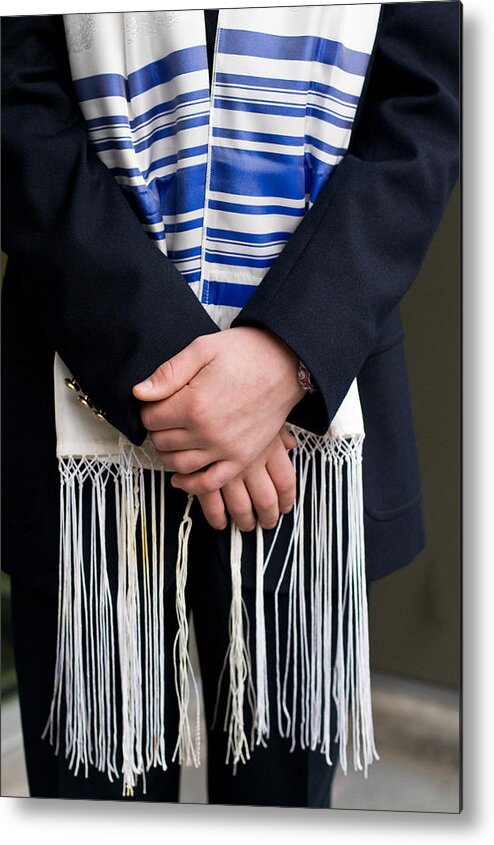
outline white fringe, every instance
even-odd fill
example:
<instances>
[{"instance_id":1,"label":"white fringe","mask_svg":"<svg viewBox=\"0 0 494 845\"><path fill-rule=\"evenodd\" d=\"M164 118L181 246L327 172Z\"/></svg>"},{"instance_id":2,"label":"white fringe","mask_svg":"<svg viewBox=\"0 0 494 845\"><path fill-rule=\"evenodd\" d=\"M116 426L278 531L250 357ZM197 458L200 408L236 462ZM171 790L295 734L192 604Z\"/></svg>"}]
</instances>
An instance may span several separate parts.
<instances>
[{"instance_id":1,"label":"white fringe","mask_svg":"<svg viewBox=\"0 0 494 845\"><path fill-rule=\"evenodd\" d=\"M292 458L298 482L292 529L285 558L274 594L277 699L276 708L279 733L290 740L290 751L299 746L320 751L331 766L331 741L339 740L339 758L343 771L347 773L347 749L351 729L354 768L367 772L369 765L378 758L373 735L363 519L362 461L363 434L344 438L321 438L300 429L292 429L298 440ZM230 642L218 685L217 705L227 660L230 666L230 688L225 726L229 736L227 760L235 747L234 763L249 757L239 706L245 683L252 675L249 651L243 640L241 615L240 532L232 527L232 594L230 616ZM269 737L269 713L263 579L281 529L281 518L265 561L262 529L257 528L255 627L256 678L251 749ZM283 640L280 631L280 590L288 580L286 635ZM307 531L309 535L310 577L306 584ZM333 706L335 710L337 730L336 737L331 732ZM333 585L336 577L337 606L333 608ZM335 612L336 616L336 642L332 643Z\"/></svg>"},{"instance_id":2,"label":"white fringe","mask_svg":"<svg viewBox=\"0 0 494 845\"><path fill-rule=\"evenodd\" d=\"M294 524L283 566L275 592L277 711L279 732L291 740L292 751L298 741L302 748L319 749L331 765L331 711L335 707L340 760L343 771L347 773L347 749L351 725L354 768L367 773L368 767L378 755L375 747L372 716L363 516L362 463L363 435L323 440L307 432L295 429L298 445L292 456L298 480L298 492L294 510ZM285 577L289 578L286 640L281 641L279 595ZM307 529L310 537L310 584L305 584L304 541ZM344 485L346 485L346 542L344 547ZM333 609L332 590L336 575L337 606ZM336 644L332 643L333 615L336 611ZM337 549L334 571L333 549ZM289 680L292 693L288 697ZM336 658L332 667L333 650Z\"/></svg>"},{"instance_id":3,"label":"white fringe","mask_svg":"<svg viewBox=\"0 0 494 845\"><path fill-rule=\"evenodd\" d=\"M188 562L188 543L192 522L190 511L194 496L189 495L183 519L179 529L178 550L176 568L176 610L178 622L178 629L174 643L174 658L175 686L179 709L179 721L178 736L173 757L173 762L178 757L179 764L193 765L197 768L200 764L200 712L198 687L193 671L188 651L189 631L185 596ZM189 677L192 681L195 699L196 723L193 737L189 719L189 710L190 688Z\"/></svg>"},{"instance_id":4,"label":"white fringe","mask_svg":"<svg viewBox=\"0 0 494 845\"><path fill-rule=\"evenodd\" d=\"M257 522L256 533L256 590L255 623L256 669L256 702L254 728L256 740L256 744L266 746L266 741L269 737L270 729L268 687L266 640L264 601L264 539L262 529Z\"/></svg>"},{"instance_id":5,"label":"white fringe","mask_svg":"<svg viewBox=\"0 0 494 845\"><path fill-rule=\"evenodd\" d=\"M59 611L55 682L49 718L44 732L59 754L64 711L64 753L74 774L93 766L113 780L123 774L123 795L132 795L140 777L153 767L167 768L165 754L164 573L165 491L163 470L152 472L147 502L143 470L156 468L150 454L122 443L116 457L61 458ZM351 735L354 768L365 770L377 758L372 719L362 493L362 435L345 438L321 438L296 428L297 446L292 455L298 482L292 532L275 592L276 708L278 731L295 745L320 751L331 766L331 718L334 707L341 766L347 772L347 749ZM226 762L247 762L255 745L266 745L270 732L264 594L264 577L282 525L282 517L265 558L263 531L257 526L255 617L255 684L249 645L249 620L243 599L241 574L242 532L231 524L231 602L229 622L230 640L219 681L215 721L223 676L229 667L229 689L224 725L228 736ZM176 569L176 606L178 629L174 644L175 684L179 708L179 734L172 758L181 764L200 765L199 706L195 726L191 728L188 713L191 688L198 704L198 688L188 653L189 631L185 598L192 499L190 495L180 528ZM106 533L106 491L111 479L115 488L118 553L118 589L115 621L107 568ZM83 546L83 491L90 488L90 542L87 562ZM280 589L288 580L286 637L280 635ZM244 712L247 703L253 717L250 744L246 736ZM121 728L117 718L117 646L121 697ZM306 584L306 534L309 534L310 576ZM336 604L333 608L333 588L336 583Z\"/></svg>"},{"instance_id":6,"label":"white fringe","mask_svg":"<svg viewBox=\"0 0 494 845\"><path fill-rule=\"evenodd\" d=\"M60 479L60 526L59 608L56 665L53 697L45 733L59 754L63 707L65 711L64 753L70 768L76 775L82 767L87 778L89 764L107 774L111 781L120 776L116 758L121 751L124 795L132 795L139 776L143 776L143 787L145 792L145 770L158 766L166 770L165 750L164 583L164 471L158 473L159 489L157 494L155 475L151 472L151 517L148 522L144 483L144 468L152 468L143 451L122 445L117 458L59 457ZM112 478L115 489L118 553L117 638L107 567L106 530L106 488ZM91 496L89 571L84 566L83 535L83 490L88 487ZM118 642L122 724L119 730L117 714L116 638Z\"/></svg>"}]
</instances>

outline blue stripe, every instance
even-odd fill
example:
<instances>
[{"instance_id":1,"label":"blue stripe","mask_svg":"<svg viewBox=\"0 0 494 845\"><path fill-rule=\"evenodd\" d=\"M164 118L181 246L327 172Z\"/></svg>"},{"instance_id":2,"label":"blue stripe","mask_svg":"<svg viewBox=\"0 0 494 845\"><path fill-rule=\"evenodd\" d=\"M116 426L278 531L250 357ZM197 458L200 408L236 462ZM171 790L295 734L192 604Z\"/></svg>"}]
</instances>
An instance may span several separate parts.
<instances>
[{"instance_id":1,"label":"blue stripe","mask_svg":"<svg viewBox=\"0 0 494 845\"><path fill-rule=\"evenodd\" d=\"M133 144L131 140L112 140L101 143L93 141L91 141L91 145L94 150L99 153L112 149L129 149L133 148Z\"/></svg>"},{"instance_id":2,"label":"blue stripe","mask_svg":"<svg viewBox=\"0 0 494 845\"><path fill-rule=\"evenodd\" d=\"M93 132L104 127L113 127L117 128L123 126L129 127L130 124L128 115L124 115L114 114L116 115L102 116L86 120L86 124L89 132Z\"/></svg>"},{"instance_id":3,"label":"blue stripe","mask_svg":"<svg viewBox=\"0 0 494 845\"><path fill-rule=\"evenodd\" d=\"M301 200L305 194L303 182L303 157L271 152L235 149L224 147L213 147L211 158L211 172L210 189L214 192L232 193L249 196L261 197L265 196Z\"/></svg>"},{"instance_id":4,"label":"blue stripe","mask_svg":"<svg viewBox=\"0 0 494 845\"><path fill-rule=\"evenodd\" d=\"M265 89L276 88L306 92L309 86L309 82L301 80L288 80L272 77L268 78L241 74L217 73L215 78L218 84L255 88L259 87Z\"/></svg>"},{"instance_id":5,"label":"blue stripe","mask_svg":"<svg viewBox=\"0 0 494 845\"><path fill-rule=\"evenodd\" d=\"M257 103L250 101L229 100L225 98L214 98L214 107L229 110L235 110L256 113L297 117L302 119L305 117L306 109L305 104L297 107L279 106L273 103Z\"/></svg>"},{"instance_id":6,"label":"blue stripe","mask_svg":"<svg viewBox=\"0 0 494 845\"><path fill-rule=\"evenodd\" d=\"M306 135L305 141L310 144L316 148L329 154L336 156L342 156L346 154L347 148L340 147L336 147L330 144L324 142L314 136L310 135Z\"/></svg>"},{"instance_id":7,"label":"blue stripe","mask_svg":"<svg viewBox=\"0 0 494 845\"><path fill-rule=\"evenodd\" d=\"M344 102L346 104L353 106L357 106L359 101L359 96L347 93L335 87L314 81L310 85L309 92L314 92L322 94L335 100Z\"/></svg>"},{"instance_id":8,"label":"blue stripe","mask_svg":"<svg viewBox=\"0 0 494 845\"><path fill-rule=\"evenodd\" d=\"M274 89L306 93L313 91L343 102L349 105L357 105L359 100L358 96L347 93L333 86L314 81L283 79L272 77L267 78L248 75L217 73L216 78L217 83L226 87L244 87L250 89L270 91Z\"/></svg>"},{"instance_id":9,"label":"blue stripe","mask_svg":"<svg viewBox=\"0 0 494 845\"><path fill-rule=\"evenodd\" d=\"M215 98L214 103L215 107L226 110L245 111L243 112L255 113L303 118L307 115L310 115L333 125L343 128L347 128L352 126L353 122L353 118L342 118L326 110L312 106L279 106L274 103L259 103L250 100L244 101L222 98Z\"/></svg>"},{"instance_id":10,"label":"blue stripe","mask_svg":"<svg viewBox=\"0 0 494 845\"><path fill-rule=\"evenodd\" d=\"M256 286L231 283L219 282L204 280L203 303L239 307L243 307L248 301L256 289Z\"/></svg>"},{"instance_id":11,"label":"blue stripe","mask_svg":"<svg viewBox=\"0 0 494 845\"><path fill-rule=\"evenodd\" d=\"M206 164L204 163L170 173L152 180L148 185L120 185L127 197L128 201L141 222L147 224L162 224L164 215L175 216L181 213L188 213L203 207ZM167 231L184 231L202 226L202 216L186 223L166 226Z\"/></svg>"},{"instance_id":12,"label":"blue stripe","mask_svg":"<svg viewBox=\"0 0 494 845\"><path fill-rule=\"evenodd\" d=\"M191 284L200 280L201 275L200 270L188 271L180 270L182 275L187 282L187 283Z\"/></svg>"},{"instance_id":13,"label":"blue stripe","mask_svg":"<svg viewBox=\"0 0 494 845\"><path fill-rule=\"evenodd\" d=\"M326 122L343 129L351 129L353 122L353 118L342 118L329 111L322 108L318 108L313 106L307 106L306 113L308 116L315 117Z\"/></svg>"},{"instance_id":14,"label":"blue stripe","mask_svg":"<svg viewBox=\"0 0 494 845\"><path fill-rule=\"evenodd\" d=\"M310 198L312 203L315 201L321 189L330 176L336 165L322 162L310 153L306 153L305 157L307 173L310 174Z\"/></svg>"},{"instance_id":15,"label":"blue stripe","mask_svg":"<svg viewBox=\"0 0 494 845\"><path fill-rule=\"evenodd\" d=\"M240 140L252 141L262 143L272 143L280 145L295 146L303 146L304 142L303 137L299 136L288 136L271 133L245 131L236 129L226 129L215 127L212 133L214 137L221 137Z\"/></svg>"},{"instance_id":16,"label":"blue stripe","mask_svg":"<svg viewBox=\"0 0 494 845\"><path fill-rule=\"evenodd\" d=\"M174 260L183 260L187 258L191 258L196 257L201 255L201 249L200 245L191 248L179 250L169 250L168 257Z\"/></svg>"},{"instance_id":17,"label":"blue stripe","mask_svg":"<svg viewBox=\"0 0 494 845\"><path fill-rule=\"evenodd\" d=\"M178 151L177 155L172 155L160 158L152 162L147 170L143 171L143 176L146 180L150 174L154 171L175 162L189 158L207 154L207 145L201 145L188 148Z\"/></svg>"},{"instance_id":18,"label":"blue stripe","mask_svg":"<svg viewBox=\"0 0 494 845\"><path fill-rule=\"evenodd\" d=\"M129 103L132 98L152 88L165 83L178 76L188 73L207 69L207 55L205 45L199 45L194 47L186 48L171 53L162 59L153 62L130 74L127 79L119 74L103 74L82 78L74 82L76 93L80 102L104 97L117 96L124 97Z\"/></svg>"},{"instance_id":19,"label":"blue stripe","mask_svg":"<svg viewBox=\"0 0 494 845\"><path fill-rule=\"evenodd\" d=\"M159 241L164 240L166 239L166 235L164 229L157 231L146 231L146 233L151 240Z\"/></svg>"},{"instance_id":20,"label":"blue stripe","mask_svg":"<svg viewBox=\"0 0 494 845\"><path fill-rule=\"evenodd\" d=\"M365 74L369 58L369 54L347 48L340 42L314 36L282 36L244 30L220 29L218 52L245 56L247 55L273 59L316 62L338 67L349 73L362 76Z\"/></svg>"},{"instance_id":21,"label":"blue stripe","mask_svg":"<svg viewBox=\"0 0 494 845\"><path fill-rule=\"evenodd\" d=\"M249 92L257 94L262 94L266 97L272 97L273 93L280 93L276 88L272 87L244 86L223 84L222 86L216 85L216 92L226 98L230 91L235 92L230 98L235 99L241 99L240 95ZM340 98L321 91L317 91L312 87L302 93L321 98L329 102L355 111L353 104L347 103ZM292 93L300 99L300 92L292 91L286 93Z\"/></svg>"},{"instance_id":22,"label":"blue stripe","mask_svg":"<svg viewBox=\"0 0 494 845\"><path fill-rule=\"evenodd\" d=\"M207 237L213 239L222 239L238 243L267 244L288 240L291 235L289 231L282 231L269 233L259 234L239 232L232 230L212 228L208 227L206 231Z\"/></svg>"},{"instance_id":23,"label":"blue stripe","mask_svg":"<svg viewBox=\"0 0 494 845\"><path fill-rule=\"evenodd\" d=\"M302 217L305 212L305 207L296 208L279 205L251 205L214 200L209 200L208 207L213 209L240 214L278 214L290 216L297 216Z\"/></svg>"},{"instance_id":24,"label":"blue stripe","mask_svg":"<svg viewBox=\"0 0 494 845\"><path fill-rule=\"evenodd\" d=\"M197 228L201 228L203 224L203 216L196 218L178 223L165 223L166 231L170 233L177 233L185 231L189 231Z\"/></svg>"},{"instance_id":25,"label":"blue stripe","mask_svg":"<svg viewBox=\"0 0 494 845\"><path fill-rule=\"evenodd\" d=\"M141 222L148 225L162 224L162 213L159 196L149 186L130 186L122 184L120 186L124 193L130 205Z\"/></svg>"},{"instance_id":26,"label":"blue stripe","mask_svg":"<svg viewBox=\"0 0 494 845\"><path fill-rule=\"evenodd\" d=\"M149 148L152 144L161 139L174 136L179 132L191 128L208 124L209 120L209 113L202 116L190 118L183 118L177 119L172 126L167 127L155 130L147 140L134 144L135 152L140 152Z\"/></svg>"},{"instance_id":27,"label":"blue stripe","mask_svg":"<svg viewBox=\"0 0 494 845\"><path fill-rule=\"evenodd\" d=\"M166 112L174 110L181 106L193 103L209 102L209 89L200 89L195 91L186 93L179 94L171 100L161 104L159 104L135 117L131 120L130 124L133 129L137 129L144 124L160 116Z\"/></svg>"},{"instance_id":28,"label":"blue stripe","mask_svg":"<svg viewBox=\"0 0 494 845\"><path fill-rule=\"evenodd\" d=\"M305 142L309 142L314 146L326 152L336 156L344 155L347 151L347 147L336 147L319 140L315 136L307 135L305 137L291 136L284 136L267 133L252 132L233 129L223 129L215 128L212 133L214 137L223 137L233 139L253 141L261 143L275 143L280 145L299 146L304 146Z\"/></svg>"},{"instance_id":29,"label":"blue stripe","mask_svg":"<svg viewBox=\"0 0 494 845\"><path fill-rule=\"evenodd\" d=\"M138 177L143 176L139 168L131 168L115 167L111 167L111 173L116 177L122 176L129 177Z\"/></svg>"},{"instance_id":30,"label":"blue stripe","mask_svg":"<svg viewBox=\"0 0 494 845\"><path fill-rule=\"evenodd\" d=\"M150 183L151 187L158 191L163 216L175 216L180 214L203 209L204 199L204 188L206 173L206 162L186 168L177 170L173 173L157 178Z\"/></svg>"},{"instance_id":31,"label":"blue stripe","mask_svg":"<svg viewBox=\"0 0 494 845\"><path fill-rule=\"evenodd\" d=\"M119 115L114 115L106 117L100 117L87 120L88 131L95 132L107 127L115 129L123 127L127 127L133 131L137 130L165 115L170 115L176 112L180 108L184 106L193 104L202 105L209 104L209 91L205 89L187 94L182 94L167 102L156 106L133 119L129 119L127 116Z\"/></svg>"},{"instance_id":32,"label":"blue stripe","mask_svg":"<svg viewBox=\"0 0 494 845\"><path fill-rule=\"evenodd\" d=\"M279 253L274 254L266 257L262 256L258 257L229 255L217 252L212 252L208 250L206 254L209 262L217 264L231 266L266 268L270 267Z\"/></svg>"},{"instance_id":33,"label":"blue stripe","mask_svg":"<svg viewBox=\"0 0 494 845\"><path fill-rule=\"evenodd\" d=\"M191 115L177 116L174 120L164 122L155 127L145 135L141 135L138 139L133 139L136 149L148 147L159 137L164 137L161 132L168 132L175 127L179 127L181 129L186 128L190 125L206 125L209 121L209 112L198 113ZM196 124L192 123L187 123L190 121L200 121Z\"/></svg>"}]
</instances>

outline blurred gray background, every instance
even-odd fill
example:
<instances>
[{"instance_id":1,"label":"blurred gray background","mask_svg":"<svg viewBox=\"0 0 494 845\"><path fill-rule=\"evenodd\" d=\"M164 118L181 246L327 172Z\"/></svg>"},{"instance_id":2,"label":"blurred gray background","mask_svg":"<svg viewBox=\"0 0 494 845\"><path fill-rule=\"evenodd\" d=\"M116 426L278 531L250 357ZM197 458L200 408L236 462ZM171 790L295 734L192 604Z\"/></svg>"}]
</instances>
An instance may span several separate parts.
<instances>
[{"instance_id":1,"label":"blurred gray background","mask_svg":"<svg viewBox=\"0 0 494 845\"><path fill-rule=\"evenodd\" d=\"M457 689L459 684L460 578L460 377L460 212L459 191L456 187L419 276L403 301L402 314L422 477L427 539L426 548L411 565L373 585L371 605L373 664L376 669Z\"/></svg>"},{"instance_id":2,"label":"blurred gray background","mask_svg":"<svg viewBox=\"0 0 494 845\"><path fill-rule=\"evenodd\" d=\"M459 812L460 806L459 731L460 628L460 201L457 187L418 278L403 302L402 313L422 475L428 546L411 565L373 584L370 605L375 730L381 761L373 765L366 781L361 773L336 774L332 805L341 808L405 810L423 812ZM27 794L9 629L9 590L7 577L2 575L2 796ZM182 780L181 801L201 803L206 802L205 765L198 770L185 770Z\"/></svg>"}]
</instances>

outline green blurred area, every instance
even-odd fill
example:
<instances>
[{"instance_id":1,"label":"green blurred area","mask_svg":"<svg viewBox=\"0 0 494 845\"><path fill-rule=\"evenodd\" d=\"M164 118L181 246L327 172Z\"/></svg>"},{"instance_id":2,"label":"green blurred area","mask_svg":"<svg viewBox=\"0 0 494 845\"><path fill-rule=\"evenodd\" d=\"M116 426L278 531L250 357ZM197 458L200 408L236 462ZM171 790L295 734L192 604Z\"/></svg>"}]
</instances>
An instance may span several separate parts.
<instances>
[{"instance_id":1,"label":"green blurred area","mask_svg":"<svg viewBox=\"0 0 494 845\"><path fill-rule=\"evenodd\" d=\"M10 596L10 579L4 572L1 575L1 695L4 696L13 693L16 688L16 680L11 635Z\"/></svg>"},{"instance_id":2,"label":"green blurred area","mask_svg":"<svg viewBox=\"0 0 494 845\"><path fill-rule=\"evenodd\" d=\"M457 186L417 279L403 301L402 308L406 350L422 479L423 497L427 542L426 547L411 565L373 585L371 596L371 642L372 664L375 669L455 688L459 686L460 664L461 518L461 438L460 423L461 389L460 328L461 324L460 239L461 232L460 191Z\"/></svg>"}]
</instances>

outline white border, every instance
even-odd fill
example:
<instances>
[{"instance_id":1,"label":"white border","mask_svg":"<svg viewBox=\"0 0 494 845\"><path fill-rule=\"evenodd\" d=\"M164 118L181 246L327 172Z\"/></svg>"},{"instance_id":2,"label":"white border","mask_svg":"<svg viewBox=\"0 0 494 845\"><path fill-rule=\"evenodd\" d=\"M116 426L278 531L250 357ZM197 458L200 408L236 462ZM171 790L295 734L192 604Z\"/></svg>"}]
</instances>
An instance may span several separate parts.
<instances>
[{"instance_id":1,"label":"white border","mask_svg":"<svg viewBox=\"0 0 494 845\"><path fill-rule=\"evenodd\" d=\"M490 842L494 825L493 766L494 697L491 693L494 661L494 556L492 546L494 455L492 396L494 352L494 278L487 273L493 239L492 131L487 122L492 111L492 58L494 5L483 0L465 0L464 9L464 474L464 608L464 707L465 721L464 814L456 815L339 811L278 810L274 809L74 802L2 798L0 805L2 836L6 843L23 840L50 845L109 841L124 845L141 841L178 845L187 842L239 845L269 842L351 845L355 840L366 845L405 844L452 842L468 837L468 842ZM3 1L2 14L41 14L77 11L102 11L93 3L36 3ZM103 11L191 8L191 2L145 3L118 1L102 3ZM227 2L224 6L264 6L266 2ZM215 7L217 3L204 0L199 7ZM269 5L288 5L272 0Z\"/></svg>"}]
</instances>

